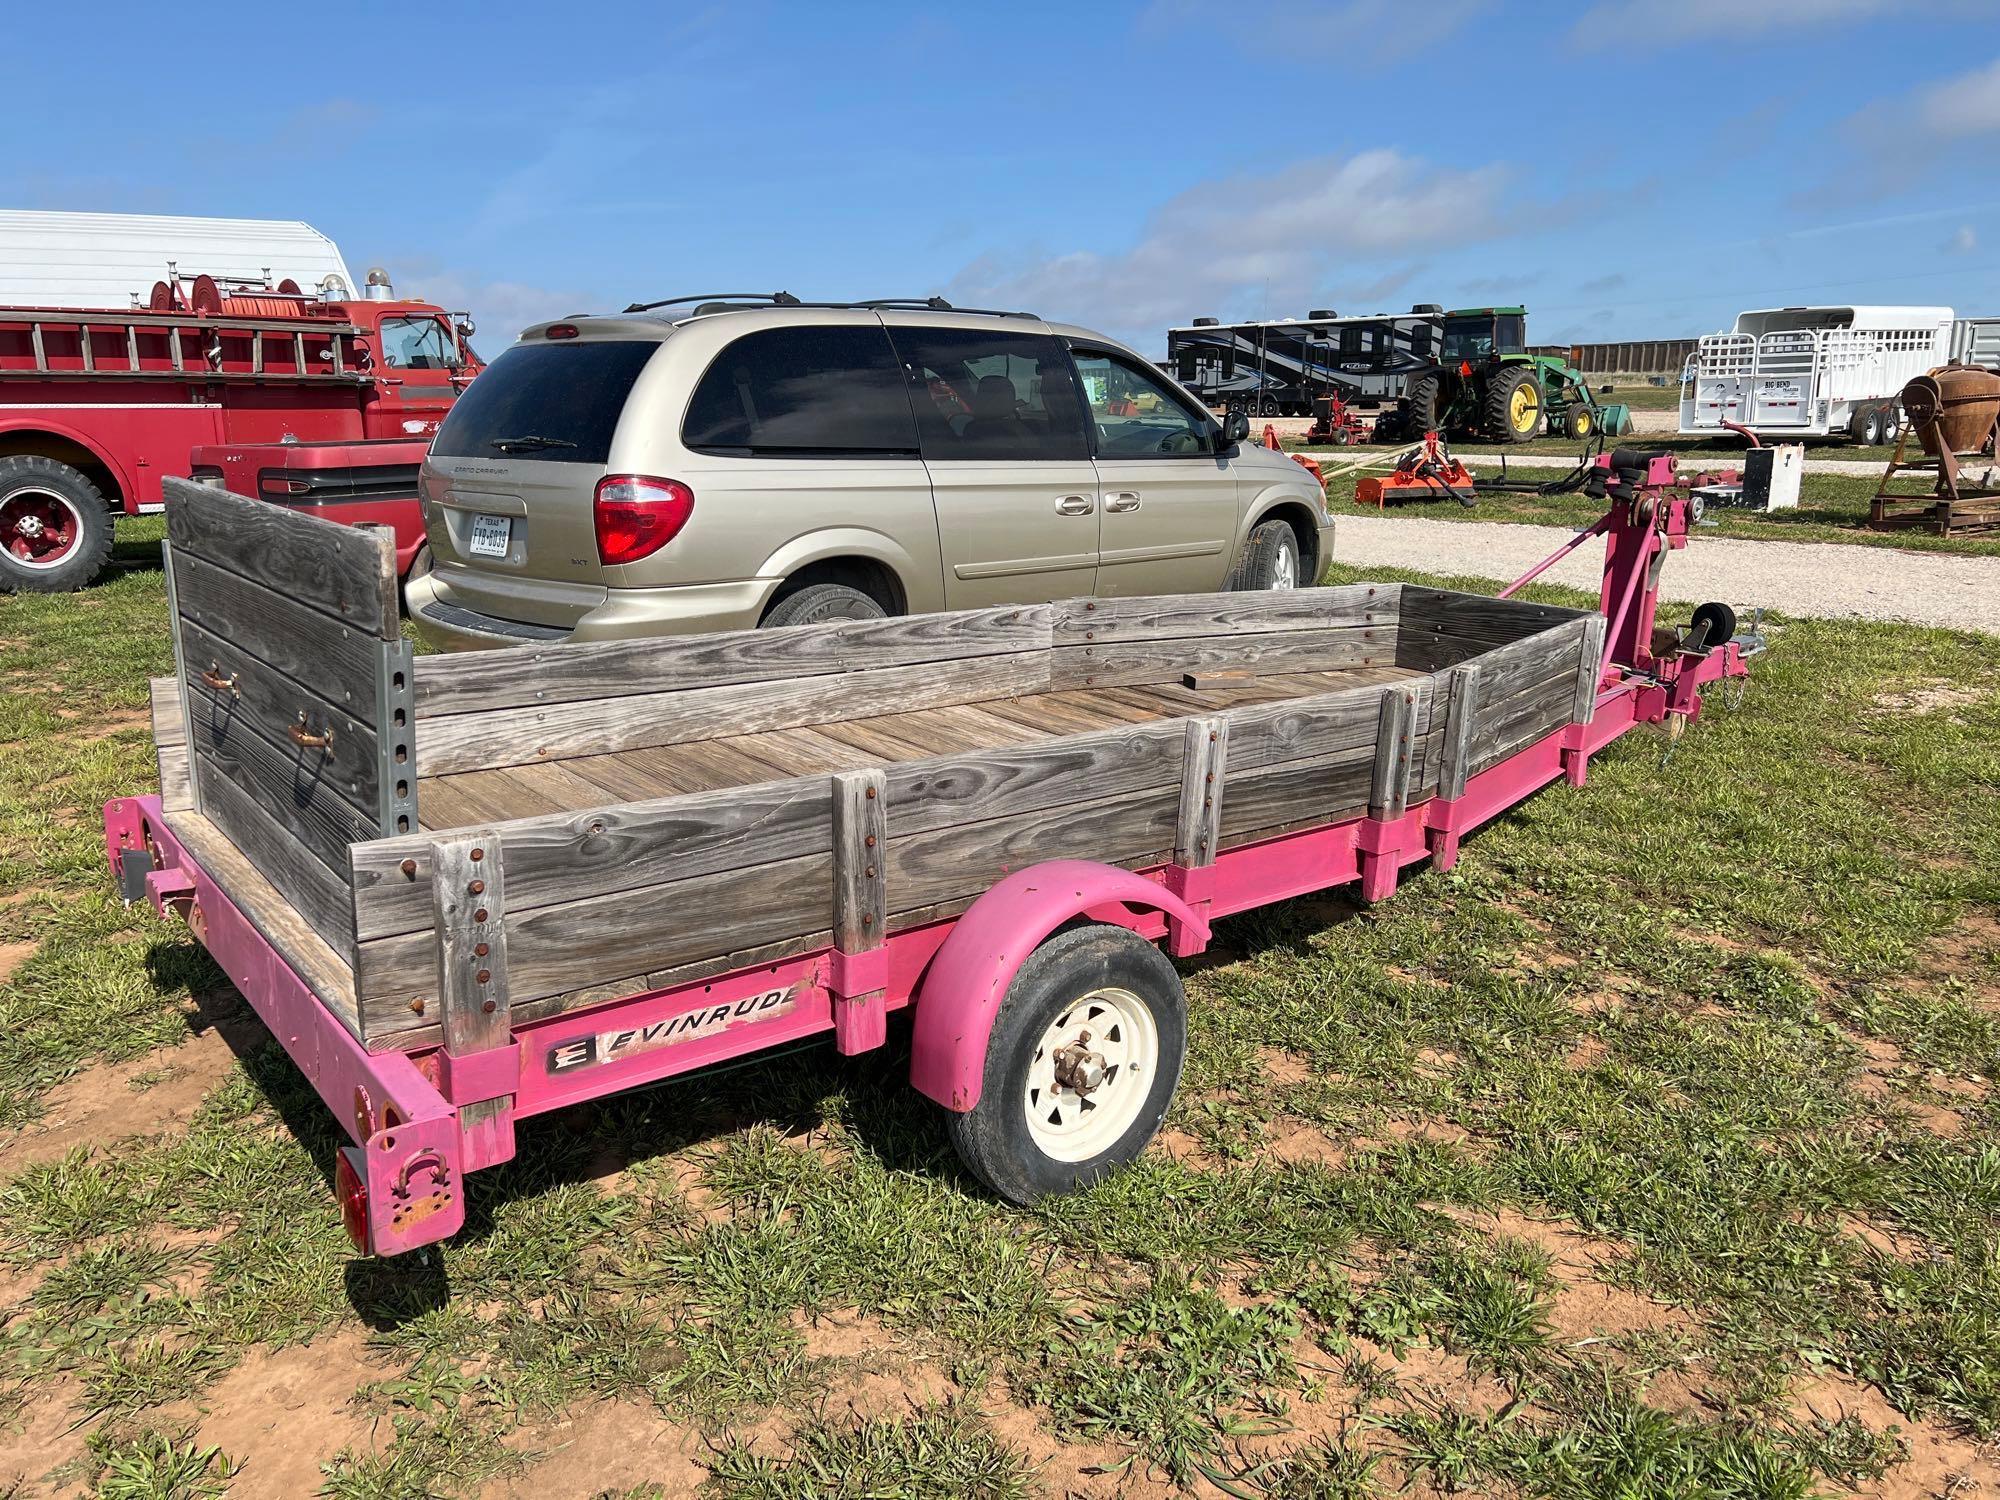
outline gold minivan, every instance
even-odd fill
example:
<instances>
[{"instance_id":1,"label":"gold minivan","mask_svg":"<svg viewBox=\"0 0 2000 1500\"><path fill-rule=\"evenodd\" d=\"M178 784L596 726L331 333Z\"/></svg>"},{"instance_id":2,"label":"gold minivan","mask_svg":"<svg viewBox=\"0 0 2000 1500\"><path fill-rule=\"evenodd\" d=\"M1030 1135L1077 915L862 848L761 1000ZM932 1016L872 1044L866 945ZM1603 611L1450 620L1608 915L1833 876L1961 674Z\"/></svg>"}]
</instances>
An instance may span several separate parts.
<instances>
[{"instance_id":1,"label":"gold minivan","mask_svg":"<svg viewBox=\"0 0 2000 1500\"><path fill-rule=\"evenodd\" d=\"M423 465L420 488L435 570L408 585L410 615L427 640L451 648L776 626L1068 598L1296 587L1316 580L1329 558L1333 530L1323 490L1288 456L1248 443L1246 418L1220 423L1158 368L1102 335L1024 315L953 311L942 301L812 305L779 293L769 298L659 304L534 326L482 373L450 410Z\"/></svg>"}]
</instances>

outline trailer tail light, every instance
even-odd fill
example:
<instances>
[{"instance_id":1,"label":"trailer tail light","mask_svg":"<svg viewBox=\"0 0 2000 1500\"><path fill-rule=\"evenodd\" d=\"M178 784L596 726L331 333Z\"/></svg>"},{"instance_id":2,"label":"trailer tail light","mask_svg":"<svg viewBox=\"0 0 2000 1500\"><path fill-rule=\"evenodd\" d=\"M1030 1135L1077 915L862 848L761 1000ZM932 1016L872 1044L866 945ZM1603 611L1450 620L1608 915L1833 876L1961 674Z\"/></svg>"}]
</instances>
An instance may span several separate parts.
<instances>
[{"instance_id":1,"label":"trailer tail light","mask_svg":"<svg viewBox=\"0 0 2000 1500\"><path fill-rule=\"evenodd\" d=\"M369 1253L368 1191L363 1175L355 1160L361 1154L353 1148L342 1147L336 1153L334 1187L346 1230L357 1251L364 1254Z\"/></svg>"},{"instance_id":2,"label":"trailer tail light","mask_svg":"<svg viewBox=\"0 0 2000 1500\"><path fill-rule=\"evenodd\" d=\"M688 486L675 480L636 475L607 475L598 482L594 496L594 522L600 561L607 565L628 563L647 557L669 543L685 527L694 506L694 494Z\"/></svg>"}]
</instances>

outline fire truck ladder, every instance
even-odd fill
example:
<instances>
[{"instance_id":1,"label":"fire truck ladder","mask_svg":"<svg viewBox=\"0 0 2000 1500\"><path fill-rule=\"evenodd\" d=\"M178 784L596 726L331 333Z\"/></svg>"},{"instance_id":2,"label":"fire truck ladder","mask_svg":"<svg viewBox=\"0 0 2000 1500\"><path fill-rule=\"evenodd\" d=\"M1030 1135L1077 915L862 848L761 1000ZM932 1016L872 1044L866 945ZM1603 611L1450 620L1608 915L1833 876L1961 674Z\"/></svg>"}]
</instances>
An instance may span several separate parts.
<instances>
[{"instance_id":1,"label":"fire truck ladder","mask_svg":"<svg viewBox=\"0 0 2000 1500\"><path fill-rule=\"evenodd\" d=\"M358 384L370 378L356 359L350 341L365 331L352 323L298 319L268 320L154 313L104 314L74 310L0 309L0 378L78 379L107 377L119 379ZM124 358L111 364L100 361L92 335L105 330L123 333ZM148 366L142 361L141 336L163 335L169 367ZM6 352L8 332L25 325L32 364ZM248 336L249 360L230 362L223 345L225 335L233 342ZM289 345L289 357L269 362L266 340L276 338ZM308 355L308 340L325 340L330 358L318 362ZM50 343L74 343L74 352L51 355ZM184 334L195 334L199 350L186 348Z\"/></svg>"}]
</instances>

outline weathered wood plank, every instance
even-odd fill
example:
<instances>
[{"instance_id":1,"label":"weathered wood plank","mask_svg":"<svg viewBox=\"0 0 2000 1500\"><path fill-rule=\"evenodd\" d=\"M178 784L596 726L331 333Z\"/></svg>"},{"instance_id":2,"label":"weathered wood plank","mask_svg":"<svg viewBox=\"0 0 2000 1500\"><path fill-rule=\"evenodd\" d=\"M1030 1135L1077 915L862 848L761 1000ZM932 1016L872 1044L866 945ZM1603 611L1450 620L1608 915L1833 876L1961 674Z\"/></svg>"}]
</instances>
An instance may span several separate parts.
<instances>
[{"instance_id":1,"label":"weathered wood plank","mask_svg":"<svg viewBox=\"0 0 2000 1500\"><path fill-rule=\"evenodd\" d=\"M1395 626L1402 584L1361 584L1285 591L1153 596L1125 599L1075 599L1058 601L1052 607L1051 629L1058 645L1120 642L1292 631L1340 626Z\"/></svg>"},{"instance_id":2,"label":"weathered wood plank","mask_svg":"<svg viewBox=\"0 0 2000 1500\"><path fill-rule=\"evenodd\" d=\"M1303 826L1364 814L1373 780L1374 750L1372 735L1369 742L1326 757L1270 764L1244 773L1232 768L1223 804L1220 830L1224 847L1248 835L1280 827Z\"/></svg>"},{"instance_id":3,"label":"weathered wood plank","mask_svg":"<svg viewBox=\"0 0 2000 1500\"><path fill-rule=\"evenodd\" d=\"M306 758L320 762L321 779L339 788L358 810L377 807L381 795L379 741L371 721L357 717L307 685L275 669L258 656L214 634L191 619L183 619L184 648L189 659L189 708L204 723L248 724L274 744L285 743L288 729L305 716L304 728L315 734L332 730L331 744L306 753ZM225 689L212 686L212 679L229 683Z\"/></svg>"},{"instance_id":4,"label":"weathered wood plank","mask_svg":"<svg viewBox=\"0 0 2000 1500\"><path fill-rule=\"evenodd\" d=\"M394 640L399 630L394 544L388 532L342 525L168 475L162 481L169 538L178 553L195 556L276 591L295 602L321 612L378 640Z\"/></svg>"},{"instance_id":5,"label":"weathered wood plank","mask_svg":"<svg viewBox=\"0 0 2000 1500\"><path fill-rule=\"evenodd\" d=\"M1472 736L1482 695L1482 669L1476 662L1453 668L1449 678L1450 701L1444 720L1442 740L1442 759L1439 772L1439 795L1450 800L1463 796L1466 780L1471 770Z\"/></svg>"},{"instance_id":6,"label":"weathered wood plank","mask_svg":"<svg viewBox=\"0 0 2000 1500\"><path fill-rule=\"evenodd\" d=\"M1220 715L1184 720L1183 766L1173 859L1180 865L1195 868L1212 865L1219 847L1222 805L1225 795L1225 773L1231 721Z\"/></svg>"},{"instance_id":7,"label":"weathered wood plank","mask_svg":"<svg viewBox=\"0 0 2000 1500\"><path fill-rule=\"evenodd\" d=\"M313 684L319 696L356 716L371 716L375 700L376 642L365 632L192 555L175 552L176 601L181 617L215 637L225 640L296 682ZM190 655L186 663L191 679L211 663Z\"/></svg>"},{"instance_id":8,"label":"weathered wood plank","mask_svg":"<svg viewBox=\"0 0 2000 1500\"><path fill-rule=\"evenodd\" d=\"M329 870L345 872L348 845L378 836L379 830L372 818L349 803L338 789L318 775L317 751L273 744L245 722L213 719L198 704L190 728L191 769L201 806L228 832L228 825L215 816L208 797L218 782L228 781L249 797Z\"/></svg>"},{"instance_id":9,"label":"weathered wood plank","mask_svg":"<svg viewBox=\"0 0 2000 1500\"><path fill-rule=\"evenodd\" d=\"M314 850L302 843L280 819L227 774L205 776L202 789L203 818L219 835L229 840L280 894L296 908L300 916L344 963L350 960L354 950L351 900L344 879ZM195 763L197 776L214 767L204 767L198 750ZM236 885L228 886L232 899L238 895Z\"/></svg>"},{"instance_id":10,"label":"weathered wood plank","mask_svg":"<svg viewBox=\"0 0 2000 1500\"><path fill-rule=\"evenodd\" d=\"M1230 636L1171 638L1057 647L1051 669L1051 683L1058 689L1102 687L1149 683L1177 683L1190 669L1236 668L1250 674L1393 664L1396 660L1395 627L1387 625L1358 625L1332 628Z\"/></svg>"},{"instance_id":11,"label":"weathered wood plank","mask_svg":"<svg viewBox=\"0 0 2000 1500\"><path fill-rule=\"evenodd\" d=\"M571 901L698 878L734 868L825 852L832 836L830 790L824 777L801 777L753 786L596 808L498 824L485 835L507 864L511 912L519 913ZM425 928L431 920L431 838L410 836L358 844L351 849L356 931L364 941Z\"/></svg>"},{"instance_id":12,"label":"weathered wood plank","mask_svg":"<svg viewBox=\"0 0 2000 1500\"><path fill-rule=\"evenodd\" d=\"M1177 722L1163 721L1082 735L897 764L887 768L887 791L896 836L959 825L980 824L1002 817L1167 787L1179 781L1185 734Z\"/></svg>"},{"instance_id":13,"label":"weathered wood plank","mask_svg":"<svg viewBox=\"0 0 2000 1500\"><path fill-rule=\"evenodd\" d=\"M307 920L306 907L293 893L279 889L230 837L206 817L190 810L166 811L162 821L203 870L222 887L259 933L280 953L328 1010L353 1034L360 1035L359 1016L347 954L352 944L336 948ZM296 864L309 872L314 862L301 857Z\"/></svg>"},{"instance_id":14,"label":"weathered wood plank","mask_svg":"<svg viewBox=\"0 0 2000 1500\"><path fill-rule=\"evenodd\" d=\"M431 855L434 922L434 978L445 1045L452 1054L464 1055L506 1046L511 1040L509 965L505 928L506 884L502 852L481 832L432 844ZM471 1127L508 1112L512 1096L460 1105L460 1126Z\"/></svg>"},{"instance_id":15,"label":"weathered wood plank","mask_svg":"<svg viewBox=\"0 0 2000 1500\"><path fill-rule=\"evenodd\" d=\"M1586 617L1583 636L1579 649L1578 667L1571 713L1571 723L1588 724L1594 719L1596 697L1602 670L1605 637L1608 623L1603 615L1594 613Z\"/></svg>"},{"instance_id":16,"label":"weathered wood plank","mask_svg":"<svg viewBox=\"0 0 2000 1500\"><path fill-rule=\"evenodd\" d=\"M421 769L432 774L538 760L560 759L816 724L1035 691L1047 687L1048 652L1038 651L929 663L878 670L610 698L560 705L421 719L419 729Z\"/></svg>"},{"instance_id":17,"label":"weathered wood plank","mask_svg":"<svg viewBox=\"0 0 2000 1500\"><path fill-rule=\"evenodd\" d=\"M815 854L511 913L505 921L512 1002L519 1017L526 1002L639 977L661 968L831 928L831 855L823 850ZM365 1031L370 1038L408 1028L433 1012L435 998L432 935L424 930L360 943L355 972ZM410 1009L414 1000L426 1002L421 1012Z\"/></svg>"},{"instance_id":18,"label":"weathered wood plank","mask_svg":"<svg viewBox=\"0 0 2000 1500\"><path fill-rule=\"evenodd\" d=\"M1164 862L1172 850L1179 805L1178 777L1172 786L1121 800L1045 808L977 824L956 824L907 835L893 822L888 865L888 899L893 913L984 891L1010 872L1048 859L1085 858L1123 865Z\"/></svg>"},{"instance_id":19,"label":"weathered wood plank","mask_svg":"<svg viewBox=\"0 0 2000 1500\"><path fill-rule=\"evenodd\" d=\"M1586 612L1516 599L1504 600L1406 585L1403 590L1397 633L1397 661L1425 671L1455 664L1486 648L1510 643L1541 630L1580 618Z\"/></svg>"},{"instance_id":20,"label":"weathered wood plank","mask_svg":"<svg viewBox=\"0 0 2000 1500\"><path fill-rule=\"evenodd\" d=\"M1311 759L1374 743L1380 712L1380 688L1366 686L1314 697L1231 709L1226 716L1230 724L1230 755L1232 771L1292 760Z\"/></svg>"},{"instance_id":21,"label":"weathered wood plank","mask_svg":"<svg viewBox=\"0 0 2000 1500\"><path fill-rule=\"evenodd\" d=\"M881 767L835 773L831 778L834 885L833 929L836 946L845 953L859 953L882 945L886 928L885 883L882 874L886 840L886 777Z\"/></svg>"},{"instance_id":22,"label":"weathered wood plank","mask_svg":"<svg viewBox=\"0 0 2000 1500\"><path fill-rule=\"evenodd\" d=\"M1482 705L1472 740L1472 769L1475 774L1568 724L1574 693L1574 663L1566 662L1541 681L1519 691L1507 700L1495 702L1489 696Z\"/></svg>"},{"instance_id":23,"label":"weathered wood plank","mask_svg":"<svg viewBox=\"0 0 2000 1500\"><path fill-rule=\"evenodd\" d=\"M695 636L552 645L420 659L415 688L420 711L429 716L743 684L1039 650L1050 644L1049 605L1029 605L828 624L784 630L747 630Z\"/></svg>"},{"instance_id":24,"label":"weathered wood plank","mask_svg":"<svg viewBox=\"0 0 2000 1500\"><path fill-rule=\"evenodd\" d=\"M185 722L178 679L169 676L149 679L152 731L156 746L156 761L163 809L171 812L192 807L192 795Z\"/></svg>"},{"instance_id":25,"label":"weathered wood plank","mask_svg":"<svg viewBox=\"0 0 2000 1500\"><path fill-rule=\"evenodd\" d=\"M1371 777L1369 806L1370 816L1388 821L1402 816L1406 806L1413 756L1413 723L1417 702L1414 689L1404 684L1380 691L1377 739Z\"/></svg>"}]
</instances>

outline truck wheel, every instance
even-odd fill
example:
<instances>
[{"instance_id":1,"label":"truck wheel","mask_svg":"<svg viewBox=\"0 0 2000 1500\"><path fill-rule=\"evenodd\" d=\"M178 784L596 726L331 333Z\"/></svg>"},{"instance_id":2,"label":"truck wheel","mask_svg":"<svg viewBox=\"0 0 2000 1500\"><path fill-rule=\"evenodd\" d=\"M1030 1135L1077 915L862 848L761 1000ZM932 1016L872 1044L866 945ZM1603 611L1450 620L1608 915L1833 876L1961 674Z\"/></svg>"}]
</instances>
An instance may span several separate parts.
<instances>
[{"instance_id":1,"label":"truck wheel","mask_svg":"<svg viewBox=\"0 0 2000 1500\"><path fill-rule=\"evenodd\" d=\"M1537 435L1541 425L1543 405L1541 389L1531 368L1524 365L1504 366L1495 373L1488 386L1483 406L1484 425L1488 436L1502 443L1528 440Z\"/></svg>"},{"instance_id":2,"label":"truck wheel","mask_svg":"<svg viewBox=\"0 0 2000 1500\"><path fill-rule=\"evenodd\" d=\"M1233 591L1284 591L1299 587L1301 574L1298 540L1290 525L1282 520L1268 520L1257 525L1251 532L1232 584Z\"/></svg>"},{"instance_id":3,"label":"truck wheel","mask_svg":"<svg viewBox=\"0 0 2000 1500\"><path fill-rule=\"evenodd\" d=\"M987 1046L980 1101L971 1111L949 1117L951 1142L970 1171L1002 1199L1025 1206L1046 1195L1092 1184L1137 1157L1156 1132L1178 1085L1186 1050L1186 996L1171 963L1154 945L1121 926L1090 924L1063 930L1040 944L1016 973L998 1010Z\"/></svg>"},{"instance_id":4,"label":"truck wheel","mask_svg":"<svg viewBox=\"0 0 2000 1500\"><path fill-rule=\"evenodd\" d=\"M113 518L104 496L85 475L66 464L40 456L18 456L0 459L0 592L65 592L79 589L96 577L109 557L113 539Z\"/></svg>"},{"instance_id":5,"label":"truck wheel","mask_svg":"<svg viewBox=\"0 0 2000 1500\"><path fill-rule=\"evenodd\" d=\"M845 620L886 618L886 612L876 600L857 589L844 585L829 583L811 584L783 598L772 606L760 622L760 628L777 628Z\"/></svg>"}]
</instances>

